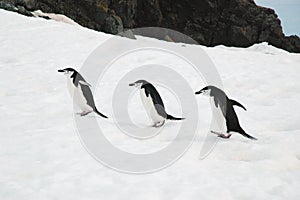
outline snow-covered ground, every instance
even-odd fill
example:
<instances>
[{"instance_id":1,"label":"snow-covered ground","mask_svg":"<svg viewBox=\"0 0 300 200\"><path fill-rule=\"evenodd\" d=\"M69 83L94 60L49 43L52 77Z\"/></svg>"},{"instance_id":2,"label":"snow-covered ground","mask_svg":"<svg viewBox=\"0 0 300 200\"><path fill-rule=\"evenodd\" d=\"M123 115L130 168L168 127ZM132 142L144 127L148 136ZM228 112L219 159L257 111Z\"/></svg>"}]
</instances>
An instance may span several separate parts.
<instances>
[{"instance_id":1,"label":"snow-covered ground","mask_svg":"<svg viewBox=\"0 0 300 200\"><path fill-rule=\"evenodd\" d=\"M0 10L0 164L0 199L7 199L117 199L141 199L145 200L168 199L188 200L195 199L211 200L220 199L300 199L300 111L300 85L299 81L300 69L300 55L286 52L265 44L260 44L247 48L230 48L221 46L213 48L197 47L204 49L213 61L218 70L223 81L224 87L229 96L245 105L248 111L236 109L243 127L251 134L257 137L259 141L251 141L236 134L229 140L220 140L210 155L205 160L199 160L199 153L210 124L210 105L207 99L203 97L197 98L201 112L200 121L202 122L197 139L185 155L173 165L155 173L140 175L133 175L117 172L100 164L85 150L74 128L72 101L67 92L65 77L57 73L57 69L69 66L79 69L93 50L112 36L68 24L36 18L30 18L6 11ZM107 90L107 97L96 92L96 103L106 115L112 116L110 98L108 89L117 77L104 78L102 90ZM124 148L131 143L126 140L126 136L114 132L113 140ZM178 105L165 96L167 108L176 114ZM191 86L195 91L204 86L202 80L192 79ZM103 128L108 128L114 123L102 119ZM151 39L140 38L136 42L144 42ZM184 68L181 73L193 77ZM143 119L142 112L137 112L139 119ZM139 58L130 61L144 63ZM133 152L136 146L128 146ZM193 47L186 45L187 52ZM173 44L179 48L182 44ZM163 142L169 139L164 137Z\"/></svg>"}]
</instances>

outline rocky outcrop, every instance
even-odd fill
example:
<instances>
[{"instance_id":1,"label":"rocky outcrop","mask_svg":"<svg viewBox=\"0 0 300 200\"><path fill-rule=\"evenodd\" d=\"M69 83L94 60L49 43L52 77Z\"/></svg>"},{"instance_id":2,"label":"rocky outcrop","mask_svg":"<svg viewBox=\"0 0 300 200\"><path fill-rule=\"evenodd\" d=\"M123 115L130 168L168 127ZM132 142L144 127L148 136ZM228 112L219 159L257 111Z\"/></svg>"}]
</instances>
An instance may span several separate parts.
<instances>
[{"instance_id":1,"label":"rocky outcrop","mask_svg":"<svg viewBox=\"0 0 300 200\"><path fill-rule=\"evenodd\" d=\"M30 16L30 11L39 9L46 12L63 14L71 18L81 25L97 30L115 34L128 28L156 26L176 30L190 36L201 44L208 46L213 46L221 44L229 46L247 47L256 43L267 42L272 45L286 50L292 52L300 52L300 40L298 36L291 36L287 37L283 34L281 23L274 10L267 8L257 6L253 0L4 0L0 1L0 7L6 4L6 9L18 12ZM168 36L169 40L178 41L178 40Z\"/></svg>"},{"instance_id":2,"label":"rocky outcrop","mask_svg":"<svg viewBox=\"0 0 300 200\"><path fill-rule=\"evenodd\" d=\"M8 1L0 1L0 8L10 11L17 12L24 15L29 16L33 16L33 14L24 7L21 5L15 4L14 2Z\"/></svg>"},{"instance_id":3,"label":"rocky outcrop","mask_svg":"<svg viewBox=\"0 0 300 200\"><path fill-rule=\"evenodd\" d=\"M92 29L109 33L116 34L121 31L123 31L123 25L122 20L108 5L109 0L0 0L0 7L6 9L7 5L11 7L15 7L15 10L9 9L13 11L19 12L17 8L20 7L24 8L27 12L37 10L41 10L46 13L53 13L62 14L67 16L71 18L78 23L84 26ZM2 6L6 4L5 8Z\"/></svg>"},{"instance_id":4,"label":"rocky outcrop","mask_svg":"<svg viewBox=\"0 0 300 200\"><path fill-rule=\"evenodd\" d=\"M160 9L163 14L163 20L159 23L154 23L153 25L174 29L190 36L201 44L208 46L213 46L221 44L229 46L247 47L256 43L267 42L275 46L291 52L300 52L300 39L296 36L287 37L283 34L281 23L274 10L267 8L257 6L253 0L175 0L155 0L160 2ZM139 26L143 26L149 24L140 22Z\"/></svg>"}]
</instances>

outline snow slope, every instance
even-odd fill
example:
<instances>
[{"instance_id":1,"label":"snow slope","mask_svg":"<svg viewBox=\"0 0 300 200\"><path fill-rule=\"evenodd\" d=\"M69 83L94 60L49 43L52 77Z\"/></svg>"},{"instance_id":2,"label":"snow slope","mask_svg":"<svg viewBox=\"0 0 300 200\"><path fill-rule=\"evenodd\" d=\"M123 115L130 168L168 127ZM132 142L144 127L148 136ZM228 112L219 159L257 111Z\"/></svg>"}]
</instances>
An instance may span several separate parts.
<instances>
[{"instance_id":1,"label":"snow slope","mask_svg":"<svg viewBox=\"0 0 300 200\"><path fill-rule=\"evenodd\" d=\"M229 96L240 101L248 108L247 112L237 109L243 127L260 140L250 141L238 135L234 135L230 140L220 140L211 154L205 160L199 160L198 156L210 122L210 110L208 100L202 96L198 98L200 109L204 114L199 117L203 124L199 131L199 136L185 155L173 165L156 173L141 175L131 175L114 171L102 165L91 157L83 147L74 127L72 101L68 94L64 76L57 73L57 69L67 66L73 66L79 69L89 54L103 42L112 36L86 29L82 27L42 19L30 18L6 11L0 10L0 131L0 199L66 199L141 199L145 200L166 199L190 200L195 199L211 200L220 199L300 199L300 133L300 109L300 86L299 80L300 68L300 55L288 53L263 43L244 49L219 46L214 48L198 47L204 49L214 62L222 78L225 89ZM111 116L110 99L99 94L96 98L96 102L107 115ZM124 148L136 150L124 136L115 135L112 139ZM191 85L196 91L204 86L201 80L193 79ZM165 100L169 110L176 113L176 104ZM110 83L108 79L101 88L109 93ZM110 127L111 123L103 121L103 127ZM151 39L139 38L138 43ZM139 118L143 119L143 113L138 113ZM135 62L144 62L137 58ZM187 51L192 47L186 45ZM188 73L182 69L183 74ZM188 74L191 78L194 74Z\"/></svg>"}]
</instances>

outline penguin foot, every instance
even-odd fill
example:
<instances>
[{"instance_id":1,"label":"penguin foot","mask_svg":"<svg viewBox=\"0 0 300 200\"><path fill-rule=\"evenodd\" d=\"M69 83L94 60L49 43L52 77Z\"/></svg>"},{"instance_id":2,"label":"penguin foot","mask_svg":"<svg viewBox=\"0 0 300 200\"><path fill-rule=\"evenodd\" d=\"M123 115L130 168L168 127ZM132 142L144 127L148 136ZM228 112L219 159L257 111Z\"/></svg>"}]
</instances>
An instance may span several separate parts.
<instances>
[{"instance_id":1,"label":"penguin foot","mask_svg":"<svg viewBox=\"0 0 300 200\"><path fill-rule=\"evenodd\" d=\"M157 128L158 128L164 125L165 121L161 122L158 122L151 126Z\"/></svg>"},{"instance_id":2,"label":"penguin foot","mask_svg":"<svg viewBox=\"0 0 300 200\"><path fill-rule=\"evenodd\" d=\"M83 116L87 115L93 111L84 111L80 113L77 113L78 115Z\"/></svg>"},{"instance_id":3,"label":"penguin foot","mask_svg":"<svg viewBox=\"0 0 300 200\"><path fill-rule=\"evenodd\" d=\"M226 134L228 135L225 134L213 131L210 132L214 134L215 134L219 137L226 139L229 139L230 138L232 134Z\"/></svg>"}]
</instances>

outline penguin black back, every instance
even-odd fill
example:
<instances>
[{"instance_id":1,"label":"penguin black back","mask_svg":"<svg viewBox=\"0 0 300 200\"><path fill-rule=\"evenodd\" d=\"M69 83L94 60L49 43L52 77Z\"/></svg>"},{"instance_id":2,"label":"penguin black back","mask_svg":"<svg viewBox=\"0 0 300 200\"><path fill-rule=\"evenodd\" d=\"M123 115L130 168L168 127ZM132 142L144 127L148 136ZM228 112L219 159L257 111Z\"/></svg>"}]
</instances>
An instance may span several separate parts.
<instances>
[{"instance_id":1,"label":"penguin black back","mask_svg":"<svg viewBox=\"0 0 300 200\"><path fill-rule=\"evenodd\" d=\"M151 83L147 82L140 87L145 90L145 93L148 98L150 94L150 96L157 111L159 115L160 115L165 118L167 118L167 114L165 110L164 104L161 97L156 89Z\"/></svg>"}]
</instances>

